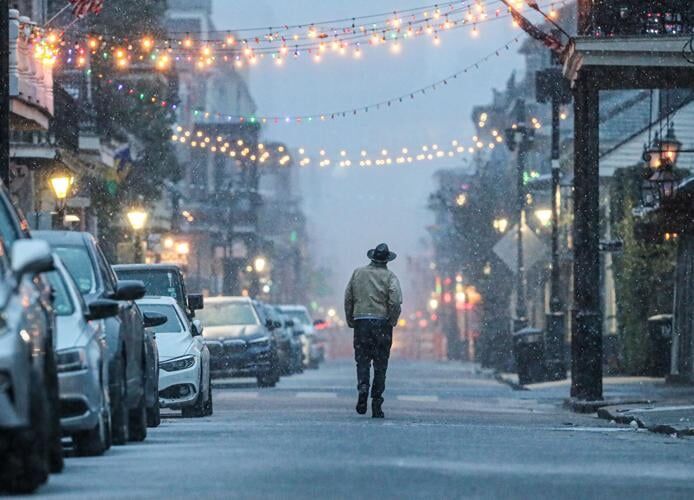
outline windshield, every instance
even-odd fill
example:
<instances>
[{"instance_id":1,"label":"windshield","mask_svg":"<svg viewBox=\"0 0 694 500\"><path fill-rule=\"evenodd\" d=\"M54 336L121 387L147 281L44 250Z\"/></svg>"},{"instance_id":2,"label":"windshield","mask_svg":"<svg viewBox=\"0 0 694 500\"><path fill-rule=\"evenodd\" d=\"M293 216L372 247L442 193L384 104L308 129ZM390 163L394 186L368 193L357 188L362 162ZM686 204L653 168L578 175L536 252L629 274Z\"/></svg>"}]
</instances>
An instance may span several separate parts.
<instances>
[{"instance_id":1,"label":"windshield","mask_svg":"<svg viewBox=\"0 0 694 500\"><path fill-rule=\"evenodd\" d=\"M227 302L225 303L207 303L204 309L198 312L198 317L202 322L205 327L209 327L233 325L255 325L260 324L251 304L243 302Z\"/></svg>"},{"instance_id":2,"label":"windshield","mask_svg":"<svg viewBox=\"0 0 694 500\"><path fill-rule=\"evenodd\" d=\"M184 326L173 305L155 304L138 304L143 313L151 312L161 314L167 316L167 322L161 325L149 329L157 333L179 333L184 331Z\"/></svg>"},{"instance_id":3,"label":"windshield","mask_svg":"<svg viewBox=\"0 0 694 500\"><path fill-rule=\"evenodd\" d=\"M311 318L305 310L297 309L293 309L289 310L285 310L285 313L293 318L303 325L312 326L313 322Z\"/></svg>"},{"instance_id":4,"label":"windshield","mask_svg":"<svg viewBox=\"0 0 694 500\"><path fill-rule=\"evenodd\" d=\"M183 303L183 298L180 283L180 279L178 273L168 270L137 269L119 270L116 273L119 279L132 280L140 280L144 283L146 290L146 295L153 296L173 297L178 303Z\"/></svg>"},{"instance_id":5,"label":"windshield","mask_svg":"<svg viewBox=\"0 0 694 500\"><path fill-rule=\"evenodd\" d=\"M92 261L86 248L81 246L61 246L53 248L62 260L75 282L81 294L84 295L92 292L95 288L95 276L91 264Z\"/></svg>"},{"instance_id":6,"label":"windshield","mask_svg":"<svg viewBox=\"0 0 694 500\"><path fill-rule=\"evenodd\" d=\"M52 271L45 274L49 283L53 290L53 306L55 314L59 316L68 316L74 313L75 307L66 284L62 275L57 271Z\"/></svg>"}]
</instances>

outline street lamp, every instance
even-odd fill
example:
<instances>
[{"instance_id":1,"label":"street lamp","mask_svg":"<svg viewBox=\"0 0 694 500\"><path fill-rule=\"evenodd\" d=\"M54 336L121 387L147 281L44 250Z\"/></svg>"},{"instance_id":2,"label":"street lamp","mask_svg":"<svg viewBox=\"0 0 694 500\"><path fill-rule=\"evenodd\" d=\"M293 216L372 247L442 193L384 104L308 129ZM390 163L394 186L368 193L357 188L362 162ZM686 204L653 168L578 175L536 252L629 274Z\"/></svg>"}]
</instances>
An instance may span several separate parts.
<instances>
[{"instance_id":1,"label":"street lamp","mask_svg":"<svg viewBox=\"0 0 694 500\"><path fill-rule=\"evenodd\" d=\"M666 137L662 139L656 134L650 148L644 147L643 159L648 166L647 178L642 185L642 203L646 206L652 206L674 196L677 185L677 179L674 173L674 168L680 153L682 144L676 137L673 124L669 124Z\"/></svg>"},{"instance_id":2,"label":"street lamp","mask_svg":"<svg viewBox=\"0 0 694 500\"><path fill-rule=\"evenodd\" d=\"M644 147L643 161L647 162L650 168L655 171L661 168L669 168L675 165L681 150L682 144L676 137L674 129L674 124L670 124L668 130L664 139L660 139L657 131L650 149Z\"/></svg>"},{"instance_id":3,"label":"street lamp","mask_svg":"<svg viewBox=\"0 0 694 500\"><path fill-rule=\"evenodd\" d=\"M537 218L541 225L545 227L549 225L552 219L553 213L552 209L535 209L535 217Z\"/></svg>"},{"instance_id":4,"label":"street lamp","mask_svg":"<svg viewBox=\"0 0 694 500\"><path fill-rule=\"evenodd\" d=\"M50 186L56 199L56 215L53 224L53 228L61 228L64 226L65 216L66 200L69 194L75 178L67 171L60 170L53 173L49 180Z\"/></svg>"},{"instance_id":5,"label":"street lamp","mask_svg":"<svg viewBox=\"0 0 694 500\"><path fill-rule=\"evenodd\" d=\"M134 241L134 260L137 264L142 261L142 246L141 233L145 226L148 218L148 214L143 208L133 208L126 214L134 234L133 243Z\"/></svg>"},{"instance_id":6,"label":"street lamp","mask_svg":"<svg viewBox=\"0 0 694 500\"><path fill-rule=\"evenodd\" d=\"M263 257L257 257L254 262L254 267L256 272L260 273L264 271L267 265L267 260Z\"/></svg>"},{"instance_id":7,"label":"street lamp","mask_svg":"<svg viewBox=\"0 0 694 500\"><path fill-rule=\"evenodd\" d=\"M505 233L508 227L509 222L507 218L501 217L502 218L497 218L493 220L493 227L497 232L502 234Z\"/></svg>"}]
</instances>

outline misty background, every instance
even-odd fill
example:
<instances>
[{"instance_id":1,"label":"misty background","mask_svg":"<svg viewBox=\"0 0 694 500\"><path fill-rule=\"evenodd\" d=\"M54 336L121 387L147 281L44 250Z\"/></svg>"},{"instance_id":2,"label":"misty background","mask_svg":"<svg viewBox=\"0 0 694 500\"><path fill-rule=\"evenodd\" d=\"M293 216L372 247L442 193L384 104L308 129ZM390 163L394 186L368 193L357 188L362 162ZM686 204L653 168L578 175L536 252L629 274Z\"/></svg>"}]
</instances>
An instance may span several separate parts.
<instances>
[{"instance_id":1,"label":"misty background","mask_svg":"<svg viewBox=\"0 0 694 500\"><path fill-rule=\"evenodd\" d=\"M319 169L316 158L300 173L303 201L310 228L309 252L314 267L326 267L332 271L328 279L333 292L332 305L340 308L343 289L353 269L367 262L365 251L384 241L400 256L390 267L399 275L404 290L406 311L408 306L406 257L426 250L427 225L432 223L426 200L433 187L432 176L438 169L463 166L465 155L452 158L407 164L365 168L353 165L347 168L335 166ZM312 114L370 104L425 86L473 63L521 34L520 30L512 28L509 17L477 25L478 35L473 37L471 26L442 33L438 47L426 36L403 41L400 54L392 54L386 46L364 46L361 59L329 53L317 64L306 54L297 60L291 58L280 68L267 59L250 68L248 78L258 115L285 115ZM519 45L514 43L497 57L433 92L380 110L332 121L295 124L265 124L261 139L282 141L295 150L303 146L311 153L325 148L335 160L340 149L346 149L354 161L361 149L394 151L406 147L413 151L425 144L449 145L454 138L469 146L474 131L470 115L473 106L491 100L491 88L503 88L512 71L521 67L524 60L517 54ZM429 2L378 1L294 0L284 2L261 0L215 0L213 6L214 21L219 30L317 22L322 20L389 12L396 8L425 7Z\"/></svg>"}]
</instances>

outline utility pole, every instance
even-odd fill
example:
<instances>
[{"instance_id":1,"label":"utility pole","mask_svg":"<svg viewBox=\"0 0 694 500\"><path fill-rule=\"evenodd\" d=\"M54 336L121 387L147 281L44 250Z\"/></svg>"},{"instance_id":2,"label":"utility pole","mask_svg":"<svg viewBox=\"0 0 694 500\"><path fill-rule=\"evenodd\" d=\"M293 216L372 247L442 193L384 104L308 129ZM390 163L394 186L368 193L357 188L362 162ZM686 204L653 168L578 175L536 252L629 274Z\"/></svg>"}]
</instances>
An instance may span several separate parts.
<instances>
[{"instance_id":1,"label":"utility pole","mask_svg":"<svg viewBox=\"0 0 694 500\"><path fill-rule=\"evenodd\" d=\"M545 364L549 378L555 380L566 378L566 367L564 349L564 330L565 320L561 295L561 276L559 258L559 220L558 197L560 178L560 110L562 104L568 104L571 100L571 94L569 82L563 76L560 67L555 66L536 72L536 97L538 102L544 103L551 102L551 208L552 214L551 243L550 309L546 317L547 329L545 333Z\"/></svg>"},{"instance_id":2,"label":"utility pole","mask_svg":"<svg viewBox=\"0 0 694 500\"><path fill-rule=\"evenodd\" d=\"M10 169L9 165L10 153L10 123L9 62L10 35L9 24L9 6L7 0L0 0L0 179L8 190L10 187Z\"/></svg>"},{"instance_id":3,"label":"utility pole","mask_svg":"<svg viewBox=\"0 0 694 500\"><path fill-rule=\"evenodd\" d=\"M509 150L513 151L517 149L517 184L516 188L517 206L519 220L517 230L517 262L516 285L516 315L513 326L513 331L517 331L527 326L526 285L526 280L524 264L523 229L525 225L526 215L525 209L526 201L525 181L524 177L527 154L532 148L534 141L534 130L526 126L526 108L524 100L519 99L516 104L516 123L506 130L506 139Z\"/></svg>"}]
</instances>

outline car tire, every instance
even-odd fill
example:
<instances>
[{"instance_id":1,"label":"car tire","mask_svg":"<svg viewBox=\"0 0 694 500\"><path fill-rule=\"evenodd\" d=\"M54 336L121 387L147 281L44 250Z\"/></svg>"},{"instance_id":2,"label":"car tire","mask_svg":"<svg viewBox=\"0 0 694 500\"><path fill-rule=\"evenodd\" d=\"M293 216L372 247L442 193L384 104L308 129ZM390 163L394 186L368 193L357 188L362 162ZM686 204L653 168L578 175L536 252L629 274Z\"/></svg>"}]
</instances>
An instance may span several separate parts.
<instances>
[{"instance_id":1,"label":"car tire","mask_svg":"<svg viewBox=\"0 0 694 500\"><path fill-rule=\"evenodd\" d=\"M260 388L270 388L275 387L279 377L276 376L274 370L269 372L268 372L257 377L257 386Z\"/></svg>"},{"instance_id":2,"label":"car tire","mask_svg":"<svg viewBox=\"0 0 694 500\"><path fill-rule=\"evenodd\" d=\"M201 390L199 390L198 395L193 405L185 407L183 407L181 413L183 418L197 418L205 416L205 403L203 398L203 394ZM199 388L202 389L202 380L200 380Z\"/></svg>"},{"instance_id":3,"label":"car tire","mask_svg":"<svg viewBox=\"0 0 694 500\"><path fill-rule=\"evenodd\" d=\"M59 390L55 352L51 346L46 351L46 369L44 382L47 398L47 408L49 417L49 449L48 447L50 470L51 473L60 473L64 468L64 461L62 443L61 444L62 433L60 421L60 413Z\"/></svg>"},{"instance_id":4,"label":"car tire","mask_svg":"<svg viewBox=\"0 0 694 500\"><path fill-rule=\"evenodd\" d=\"M32 372L30 383L30 426L23 430L10 432L5 436L8 441L7 453L0 457L2 465L0 469L0 489L16 494L33 492L42 484L47 481L49 472L49 441L50 437L48 405L46 392L37 373Z\"/></svg>"},{"instance_id":5,"label":"car tire","mask_svg":"<svg viewBox=\"0 0 694 500\"><path fill-rule=\"evenodd\" d=\"M127 384L125 370L125 361L123 357L118 357L114 365L110 379L118 381L117 385L111 388L110 400L111 402L111 426L112 444L117 445L123 445L127 443L129 436L129 424L128 411L126 406L127 398Z\"/></svg>"},{"instance_id":6,"label":"car tire","mask_svg":"<svg viewBox=\"0 0 694 500\"><path fill-rule=\"evenodd\" d=\"M147 418L147 426L152 428L160 426L161 421L161 417L160 404L158 398L154 406L150 408L147 408L146 412Z\"/></svg>"},{"instance_id":7,"label":"car tire","mask_svg":"<svg viewBox=\"0 0 694 500\"><path fill-rule=\"evenodd\" d=\"M209 416L213 415L213 403L212 384L211 377L210 375L208 382L208 400L205 402L204 407L204 416Z\"/></svg>"},{"instance_id":8,"label":"car tire","mask_svg":"<svg viewBox=\"0 0 694 500\"><path fill-rule=\"evenodd\" d=\"M96 426L92 429L76 433L72 437L77 456L100 456L106 451L108 444L108 439L107 434L109 430L108 425L102 413Z\"/></svg>"},{"instance_id":9,"label":"car tire","mask_svg":"<svg viewBox=\"0 0 694 500\"><path fill-rule=\"evenodd\" d=\"M129 417L129 440L132 441L140 442L145 440L147 435L147 414L144 394L140 399L136 408L130 410Z\"/></svg>"}]
</instances>

